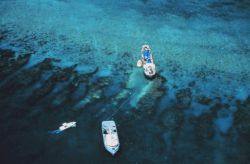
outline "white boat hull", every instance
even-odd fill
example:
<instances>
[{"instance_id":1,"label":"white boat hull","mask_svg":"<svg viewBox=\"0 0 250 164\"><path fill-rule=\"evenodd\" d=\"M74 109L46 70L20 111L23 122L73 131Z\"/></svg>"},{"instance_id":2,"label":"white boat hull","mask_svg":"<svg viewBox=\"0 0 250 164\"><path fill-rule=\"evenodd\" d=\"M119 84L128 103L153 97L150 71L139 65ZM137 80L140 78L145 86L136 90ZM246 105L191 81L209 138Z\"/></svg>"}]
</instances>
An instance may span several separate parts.
<instances>
[{"instance_id":1,"label":"white boat hull","mask_svg":"<svg viewBox=\"0 0 250 164\"><path fill-rule=\"evenodd\" d=\"M117 154L116 153L119 149L120 145L117 131L116 125L114 121L103 121L102 124L102 132L104 145L105 149L113 155Z\"/></svg>"},{"instance_id":2,"label":"white boat hull","mask_svg":"<svg viewBox=\"0 0 250 164\"><path fill-rule=\"evenodd\" d=\"M59 130L62 131L63 131L72 127L76 127L76 122L71 122L67 123L63 123L62 126L59 127Z\"/></svg>"}]
</instances>

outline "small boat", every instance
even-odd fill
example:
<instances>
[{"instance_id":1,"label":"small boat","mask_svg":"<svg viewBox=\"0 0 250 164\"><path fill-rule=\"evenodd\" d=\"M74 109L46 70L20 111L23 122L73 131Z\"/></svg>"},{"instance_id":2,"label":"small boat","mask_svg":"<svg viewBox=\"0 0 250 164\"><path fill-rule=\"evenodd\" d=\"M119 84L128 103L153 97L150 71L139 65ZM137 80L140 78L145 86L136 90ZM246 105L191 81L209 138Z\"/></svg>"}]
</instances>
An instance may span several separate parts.
<instances>
[{"instance_id":1,"label":"small boat","mask_svg":"<svg viewBox=\"0 0 250 164\"><path fill-rule=\"evenodd\" d=\"M63 123L59 128L60 131L63 131L67 129L72 127L76 127L76 122L70 122L68 123Z\"/></svg>"},{"instance_id":2,"label":"small boat","mask_svg":"<svg viewBox=\"0 0 250 164\"><path fill-rule=\"evenodd\" d=\"M137 66L139 67L143 67L144 69L144 73L146 77L147 78L151 79L155 77L156 73L156 70L153 58L150 47L148 46L150 45L143 45L141 51L141 59L137 61Z\"/></svg>"},{"instance_id":3,"label":"small boat","mask_svg":"<svg viewBox=\"0 0 250 164\"><path fill-rule=\"evenodd\" d=\"M115 154L119 149L120 144L119 141L116 125L114 121L103 121L102 124L102 132L104 144L105 149L113 155L115 155Z\"/></svg>"}]
</instances>

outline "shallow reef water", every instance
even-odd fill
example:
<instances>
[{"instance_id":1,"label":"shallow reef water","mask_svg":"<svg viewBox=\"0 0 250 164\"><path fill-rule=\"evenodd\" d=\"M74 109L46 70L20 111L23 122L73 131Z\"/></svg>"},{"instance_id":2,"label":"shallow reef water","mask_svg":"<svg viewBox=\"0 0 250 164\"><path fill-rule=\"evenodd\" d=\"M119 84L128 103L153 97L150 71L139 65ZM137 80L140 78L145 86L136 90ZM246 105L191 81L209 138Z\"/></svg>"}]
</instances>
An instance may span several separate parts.
<instances>
[{"instance_id":1,"label":"shallow reef water","mask_svg":"<svg viewBox=\"0 0 250 164\"><path fill-rule=\"evenodd\" d=\"M203 1L193 0L130 0L126 1L110 0L13 0L9 1L1 0L0 5L0 127L0 163L33 163L133 163L137 164L152 163L209 163L222 164L249 163L250 144L250 2L246 0L207 0ZM114 120L117 125L121 147L116 155L112 156L104 149L101 132L101 124L102 120ZM151 46L157 71L156 77L152 80L145 79L142 68L136 68L136 63L140 56L140 48L145 42ZM78 126L56 135L48 132L57 129L63 122L76 121Z\"/></svg>"}]
</instances>

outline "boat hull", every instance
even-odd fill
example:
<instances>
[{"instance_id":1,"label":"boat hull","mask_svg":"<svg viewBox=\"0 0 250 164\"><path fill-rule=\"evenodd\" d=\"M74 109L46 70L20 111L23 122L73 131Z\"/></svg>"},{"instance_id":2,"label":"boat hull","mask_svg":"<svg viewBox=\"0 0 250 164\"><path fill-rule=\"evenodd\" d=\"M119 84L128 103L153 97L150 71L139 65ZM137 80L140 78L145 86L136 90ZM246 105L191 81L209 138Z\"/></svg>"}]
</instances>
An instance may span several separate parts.
<instances>
[{"instance_id":1,"label":"boat hull","mask_svg":"<svg viewBox=\"0 0 250 164\"><path fill-rule=\"evenodd\" d=\"M107 151L113 155L115 155L119 149L120 145L117 131L116 125L114 121L103 121L102 124L102 131L104 146Z\"/></svg>"},{"instance_id":2,"label":"boat hull","mask_svg":"<svg viewBox=\"0 0 250 164\"><path fill-rule=\"evenodd\" d=\"M141 50L141 54L142 58L141 61L142 61L141 65L138 66L138 61L137 64L138 67L141 66L144 68L144 74L147 79L152 79L154 78L156 74L156 70L154 62L152 52L151 54L151 50L149 46L150 45L143 45ZM144 54L144 53L146 53L145 57Z\"/></svg>"}]
</instances>

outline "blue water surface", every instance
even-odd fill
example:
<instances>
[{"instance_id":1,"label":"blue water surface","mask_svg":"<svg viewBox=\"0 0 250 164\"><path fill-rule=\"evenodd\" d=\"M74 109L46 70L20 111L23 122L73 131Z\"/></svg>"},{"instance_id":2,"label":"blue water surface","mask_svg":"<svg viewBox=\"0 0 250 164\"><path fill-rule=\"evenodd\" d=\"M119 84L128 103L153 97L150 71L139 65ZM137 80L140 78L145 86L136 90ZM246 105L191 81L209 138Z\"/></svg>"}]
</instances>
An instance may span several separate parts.
<instances>
[{"instance_id":1,"label":"blue water surface","mask_svg":"<svg viewBox=\"0 0 250 164\"><path fill-rule=\"evenodd\" d=\"M33 163L134 163L138 164L151 163L248 163L250 151L250 33L250 2L246 0L201 0L129 0L125 1L109 0L16 0L7 1L2 0L0 4L0 98L0 163ZM121 148L114 157L104 149L100 123L105 120L114 120L117 125ZM151 81L144 77L142 68L135 67L141 56L141 48L142 44L149 44L156 65L157 77ZM59 134L47 133L57 129L63 122L76 121L78 127L69 129ZM28 58L27 63L19 59L24 56Z\"/></svg>"}]
</instances>

